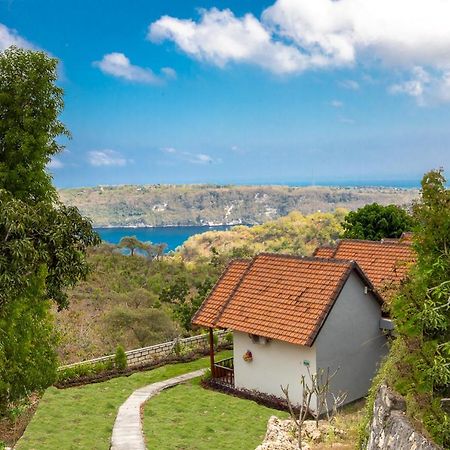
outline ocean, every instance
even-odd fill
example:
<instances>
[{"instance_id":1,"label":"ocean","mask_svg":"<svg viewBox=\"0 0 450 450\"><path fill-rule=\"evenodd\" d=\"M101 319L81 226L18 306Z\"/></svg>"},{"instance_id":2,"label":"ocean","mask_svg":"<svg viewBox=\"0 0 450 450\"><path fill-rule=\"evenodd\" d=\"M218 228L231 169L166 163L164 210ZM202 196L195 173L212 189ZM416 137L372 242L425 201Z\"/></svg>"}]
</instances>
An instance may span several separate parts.
<instances>
[{"instance_id":1,"label":"ocean","mask_svg":"<svg viewBox=\"0 0 450 450\"><path fill-rule=\"evenodd\" d=\"M178 227L162 227L122 228L95 228L102 240L109 243L116 244L125 236L136 236L137 239L144 242L149 241L156 244L163 243L167 244L166 252L174 250L181 245L191 236L208 231L212 231L216 230L221 231L229 229L231 226L180 226Z\"/></svg>"}]
</instances>

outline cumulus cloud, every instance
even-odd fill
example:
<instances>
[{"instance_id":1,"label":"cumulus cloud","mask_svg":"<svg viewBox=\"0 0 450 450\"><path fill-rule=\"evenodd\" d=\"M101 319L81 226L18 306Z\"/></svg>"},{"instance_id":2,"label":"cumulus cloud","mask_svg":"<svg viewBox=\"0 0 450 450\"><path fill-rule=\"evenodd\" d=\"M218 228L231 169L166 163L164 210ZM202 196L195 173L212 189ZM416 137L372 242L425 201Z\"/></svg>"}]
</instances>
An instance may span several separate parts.
<instances>
[{"instance_id":1,"label":"cumulus cloud","mask_svg":"<svg viewBox=\"0 0 450 450\"><path fill-rule=\"evenodd\" d=\"M407 71L419 66L435 72L433 92L438 95L447 84L450 67L450 28L447 21L450 16L450 0L331 0L278 0L264 11L259 19L250 13L238 18L230 9L220 10L216 8L200 11L200 18L196 20L164 16L149 26L148 38L154 42L170 40L191 57L222 67L230 63L244 63L253 64L278 74L298 73L310 69L341 67L352 67L359 63L380 65L386 68L395 67ZM347 89L357 90L360 85L354 80L345 80L341 85ZM420 87L411 85L404 87L404 92L416 92ZM403 90L396 88L397 93Z\"/></svg>"},{"instance_id":2,"label":"cumulus cloud","mask_svg":"<svg viewBox=\"0 0 450 450\"><path fill-rule=\"evenodd\" d=\"M114 52L103 56L102 60L94 62L94 65L100 69L103 73L127 80L133 82L156 85L162 84L165 78L176 78L176 72L172 69L167 67L162 69L162 76L158 76L150 69L131 64L130 60L124 53Z\"/></svg>"},{"instance_id":3,"label":"cumulus cloud","mask_svg":"<svg viewBox=\"0 0 450 450\"><path fill-rule=\"evenodd\" d=\"M122 155L118 152L108 149L103 150L99 150L91 151L88 154L88 160L90 164L95 167L108 166L113 166L122 167L133 161L127 159Z\"/></svg>"},{"instance_id":4,"label":"cumulus cloud","mask_svg":"<svg viewBox=\"0 0 450 450\"><path fill-rule=\"evenodd\" d=\"M0 51L2 51L13 45L17 47L24 48L34 48L34 46L24 38L20 36L16 30L9 28L5 25L0 23Z\"/></svg>"},{"instance_id":5,"label":"cumulus cloud","mask_svg":"<svg viewBox=\"0 0 450 450\"><path fill-rule=\"evenodd\" d=\"M389 89L392 94L405 94L415 98L420 105L424 106L450 102L450 70L444 70L436 72L430 72L419 66L412 69L409 79L396 83L391 85Z\"/></svg>"},{"instance_id":6,"label":"cumulus cloud","mask_svg":"<svg viewBox=\"0 0 450 450\"><path fill-rule=\"evenodd\" d=\"M291 73L305 69L306 59L296 48L273 40L270 31L256 18L251 14L247 14L241 18L236 17L229 9L221 10L214 8L208 10L202 10L200 21L187 20L164 16L149 26L148 38L153 41L172 40L185 52L195 58L212 63L223 68L228 62L242 62L253 63L277 73Z\"/></svg>"}]
</instances>

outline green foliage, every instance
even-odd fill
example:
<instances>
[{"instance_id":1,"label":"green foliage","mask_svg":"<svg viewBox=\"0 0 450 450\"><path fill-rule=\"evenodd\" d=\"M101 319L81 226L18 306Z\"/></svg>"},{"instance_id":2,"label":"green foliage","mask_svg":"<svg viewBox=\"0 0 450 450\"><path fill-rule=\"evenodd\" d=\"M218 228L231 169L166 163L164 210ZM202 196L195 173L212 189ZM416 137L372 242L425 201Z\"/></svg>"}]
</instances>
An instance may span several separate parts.
<instances>
[{"instance_id":1,"label":"green foliage","mask_svg":"<svg viewBox=\"0 0 450 450\"><path fill-rule=\"evenodd\" d=\"M45 301L44 290L45 272L42 268L39 275L31 277L30 284L26 291L13 301L7 302L0 310L0 328L1 332L0 347L0 414L5 413L5 409L10 405L29 395L32 391L44 389L54 381L57 364L56 354L54 350L56 343L56 337L53 326L53 320L49 303Z\"/></svg>"},{"instance_id":2,"label":"green foliage","mask_svg":"<svg viewBox=\"0 0 450 450\"><path fill-rule=\"evenodd\" d=\"M66 364L114 352L115 348L118 343L128 350L172 340L175 336L189 334L179 321L175 312L178 308L178 301L185 302L185 308L191 309L184 322L190 326L189 320L192 313L191 300L197 296L198 286L203 287L208 279L210 286L219 276L220 270L207 263L185 263L175 256L167 256L162 259L147 261L143 258L126 256L117 251L117 247L103 244L89 251L88 260L93 269L87 280L82 282L69 292L70 308L59 313L57 317L58 328L62 336L59 352L61 358ZM194 305L202 299L194 299ZM183 289L177 287L180 283Z\"/></svg>"},{"instance_id":3,"label":"green foliage","mask_svg":"<svg viewBox=\"0 0 450 450\"><path fill-rule=\"evenodd\" d=\"M51 157L63 149L56 139L59 135L70 135L58 118L63 108L63 90L56 86L58 61L43 52L38 52L11 47L0 53L0 188L12 193L14 197L33 204L43 201L55 201L57 197L56 191L51 183L51 178L45 168Z\"/></svg>"},{"instance_id":4,"label":"green foliage","mask_svg":"<svg viewBox=\"0 0 450 450\"><path fill-rule=\"evenodd\" d=\"M120 345L118 345L116 349L115 355L114 358L114 364L117 369L122 370L126 369L127 367L127 357L124 348Z\"/></svg>"},{"instance_id":5,"label":"green foliage","mask_svg":"<svg viewBox=\"0 0 450 450\"><path fill-rule=\"evenodd\" d=\"M103 361L90 364L82 364L70 367L61 368L57 371L57 375L56 382L61 383L76 380L82 377L90 376L106 372L114 368L114 363L111 361Z\"/></svg>"},{"instance_id":6,"label":"green foliage","mask_svg":"<svg viewBox=\"0 0 450 450\"><path fill-rule=\"evenodd\" d=\"M45 167L52 157L62 149L56 138L69 134L58 118L63 107L62 90L55 85L57 78L57 61L44 53L12 47L0 53L0 242L0 331L0 409L36 390L43 389L53 381L56 367L55 340L48 300L52 300L61 308L67 306L66 289L73 286L89 272L84 252L88 247L99 243L99 239L88 220L83 218L75 207L68 207L61 204Z\"/></svg>"},{"instance_id":7,"label":"green foliage","mask_svg":"<svg viewBox=\"0 0 450 450\"><path fill-rule=\"evenodd\" d=\"M433 171L426 174L422 181L421 199L413 205L413 217L417 224L414 233L414 245L417 255L417 261L407 280L403 284L392 305L392 315L395 321L398 336L396 340L388 362L390 370L386 375L387 382L406 398L408 414L423 425L436 442L446 448L450 448L450 417L440 406L440 399L450 396L450 261L449 253L450 243L450 191L445 186L445 180L441 171Z\"/></svg>"},{"instance_id":8,"label":"green foliage","mask_svg":"<svg viewBox=\"0 0 450 450\"><path fill-rule=\"evenodd\" d=\"M125 306L117 306L110 311L105 318L110 337L121 341L125 341L124 337L132 333L139 347L150 345L150 343L156 343L172 339L176 334L176 330L174 325L168 314L162 310L154 308L147 308L143 307L133 308Z\"/></svg>"},{"instance_id":9,"label":"green foliage","mask_svg":"<svg viewBox=\"0 0 450 450\"><path fill-rule=\"evenodd\" d=\"M372 240L376 241L385 238L399 238L403 232L412 230L414 223L413 219L409 213L401 207L394 205L389 205L385 206L375 203L373 203L360 208L356 211L349 212L342 224L344 231L343 238Z\"/></svg>"},{"instance_id":10,"label":"green foliage","mask_svg":"<svg viewBox=\"0 0 450 450\"><path fill-rule=\"evenodd\" d=\"M209 260L214 267L222 267L232 258L250 258L259 252L270 252L303 255L308 255L319 245L332 243L336 241L342 232L341 221L342 223L347 212L338 208L334 213L316 213L305 216L298 212L292 212L287 216L252 227L242 226L237 226L228 231L214 232L207 232L193 236L186 241L179 251L185 260L196 261Z\"/></svg>"}]
</instances>

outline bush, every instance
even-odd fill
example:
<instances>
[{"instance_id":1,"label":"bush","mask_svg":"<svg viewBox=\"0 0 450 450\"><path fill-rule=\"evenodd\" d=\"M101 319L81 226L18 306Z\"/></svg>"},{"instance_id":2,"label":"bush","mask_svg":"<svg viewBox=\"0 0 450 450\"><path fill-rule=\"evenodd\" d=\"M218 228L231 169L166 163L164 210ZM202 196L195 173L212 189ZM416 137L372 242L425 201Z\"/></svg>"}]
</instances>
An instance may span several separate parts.
<instances>
[{"instance_id":1,"label":"bush","mask_svg":"<svg viewBox=\"0 0 450 450\"><path fill-rule=\"evenodd\" d=\"M112 361L105 361L103 362L99 362L92 364L82 364L71 367L63 368L58 370L57 375L57 383L63 383L81 378L82 377L90 376L109 371L113 369L114 365Z\"/></svg>"},{"instance_id":2,"label":"bush","mask_svg":"<svg viewBox=\"0 0 450 450\"><path fill-rule=\"evenodd\" d=\"M230 331L228 331L224 337L226 344L231 345L233 344L233 333Z\"/></svg>"},{"instance_id":3,"label":"bush","mask_svg":"<svg viewBox=\"0 0 450 450\"><path fill-rule=\"evenodd\" d=\"M120 370L124 370L126 369L128 364L127 361L127 357L124 348L120 345L118 345L116 349L114 360L114 364L116 368Z\"/></svg>"}]
</instances>

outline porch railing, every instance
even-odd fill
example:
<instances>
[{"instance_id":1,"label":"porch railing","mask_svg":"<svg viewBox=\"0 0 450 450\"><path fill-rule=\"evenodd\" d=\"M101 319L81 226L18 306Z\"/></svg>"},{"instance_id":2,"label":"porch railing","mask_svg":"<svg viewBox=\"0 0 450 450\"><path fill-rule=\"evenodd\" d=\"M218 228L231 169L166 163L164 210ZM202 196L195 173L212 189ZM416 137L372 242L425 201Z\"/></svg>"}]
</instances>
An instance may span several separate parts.
<instances>
[{"instance_id":1,"label":"porch railing","mask_svg":"<svg viewBox=\"0 0 450 450\"><path fill-rule=\"evenodd\" d=\"M227 358L214 363L214 377L215 381L229 386L234 387L234 367L233 358Z\"/></svg>"}]
</instances>

